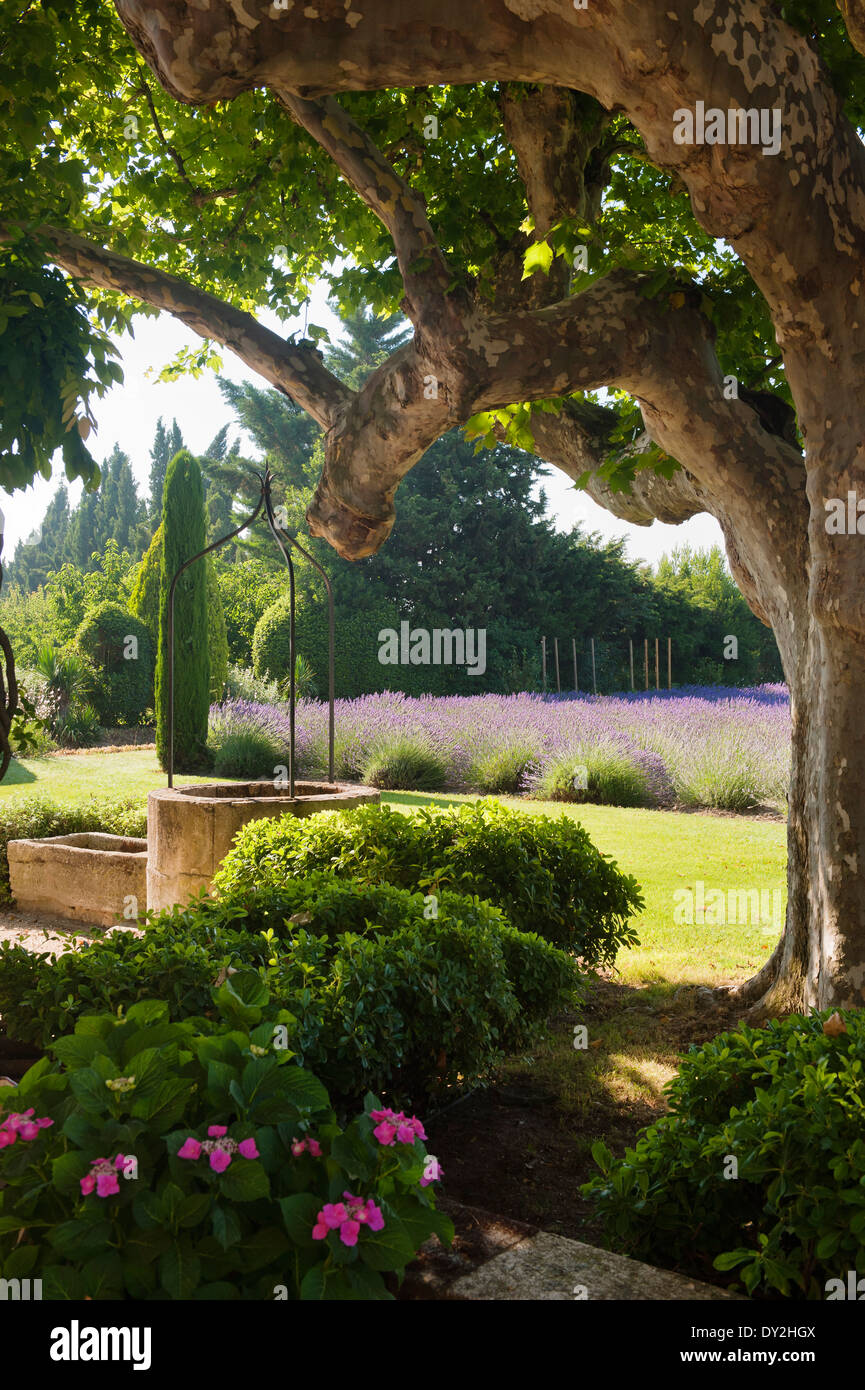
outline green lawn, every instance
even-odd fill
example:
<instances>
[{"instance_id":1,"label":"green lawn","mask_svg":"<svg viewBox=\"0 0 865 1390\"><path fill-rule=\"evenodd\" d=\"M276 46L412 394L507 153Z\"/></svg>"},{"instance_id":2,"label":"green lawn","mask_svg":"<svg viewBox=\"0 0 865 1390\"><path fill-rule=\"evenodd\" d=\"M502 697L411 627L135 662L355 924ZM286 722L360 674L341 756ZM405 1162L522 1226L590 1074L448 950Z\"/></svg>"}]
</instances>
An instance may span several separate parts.
<instances>
[{"instance_id":1,"label":"green lawn","mask_svg":"<svg viewBox=\"0 0 865 1390\"><path fill-rule=\"evenodd\" d=\"M566 807L553 803L503 797L504 802L536 814L572 815L586 827L594 843L641 883L647 906L637 922L641 945L618 958L623 982L667 987L681 983L712 983L750 976L765 959L778 935L752 919L745 924L673 923L676 889L695 889L699 879L709 891L785 890L786 834L784 824L740 817L689 814L595 806ZM148 791L166 785L153 750L133 749L120 752L92 752L33 760L14 765L11 778L0 786L0 800L40 793L68 802L94 795L144 798ZM403 810L419 804L454 804L470 798L446 795L435 796L409 792L388 794L382 799ZM181 785L218 779L181 776Z\"/></svg>"}]
</instances>

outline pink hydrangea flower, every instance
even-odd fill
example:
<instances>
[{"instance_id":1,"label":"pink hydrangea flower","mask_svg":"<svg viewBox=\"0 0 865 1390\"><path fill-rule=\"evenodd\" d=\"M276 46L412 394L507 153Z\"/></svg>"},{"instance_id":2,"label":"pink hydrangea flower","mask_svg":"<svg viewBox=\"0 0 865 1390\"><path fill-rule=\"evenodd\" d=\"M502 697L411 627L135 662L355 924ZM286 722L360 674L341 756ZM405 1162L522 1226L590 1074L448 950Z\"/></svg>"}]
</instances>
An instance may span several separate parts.
<instances>
[{"instance_id":1,"label":"pink hydrangea flower","mask_svg":"<svg viewBox=\"0 0 865 1390\"><path fill-rule=\"evenodd\" d=\"M225 1136L227 1133L227 1126L211 1125L208 1129L208 1137L215 1138Z\"/></svg>"},{"instance_id":2,"label":"pink hydrangea flower","mask_svg":"<svg viewBox=\"0 0 865 1390\"><path fill-rule=\"evenodd\" d=\"M26 1142L34 1140L38 1135L40 1129L50 1127L54 1122L48 1117L33 1119L35 1109L32 1107L24 1112L11 1112L0 1125L0 1148L11 1146L18 1138Z\"/></svg>"},{"instance_id":3,"label":"pink hydrangea flower","mask_svg":"<svg viewBox=\"0 0 865 1390\"><path fill-rule=\"evenodd\" d=\"M416 1138L426 1140L426 1134L420 1120L415 1117L408 1117L402 1112L397 1113L390 1109L383 1109L370 1112L371 1118L378 1123L372 1132L382 1145L389 1146L396 1141L413 1144Z\"/></svg>"},{"instance_id":4,"label":"pink hydrangea flower","mask_svg":"<svg viewBox=\"0 0 865 1390\"><path fill-rule=\"evenodd\" d=\"M311 1138L305 1138L303 1139L296 1139L291 1142L291 1149L292 1153L295 1157L299 1157L308 1151L312 1157L322 1157L322 1151L319 1141Z\"/></svg>"},{"instance_id":5,"label":"pink hydrangea flower","mask_svg":"<svg viewBox=\"0 0 865 1390\"><path fill-rule=\"evenodd\" d=\"M177 1157L183 1159L187 1159L194 1160L199 1158L201 1153L201 1143L194 1138L190 1136L186 1140L178 1152Z\"/></svg>"},{"instance_id":6,"label":"pink hydrangea flower","mask_svg":"<svg viewBox=\"0 0 865 1390\"><path fill-rule=\"evenodd\" d=\"M313 1239L320 1240L325 1239L332 1230L339 1230L340 1238L344 1245L352 1247L357 1244L360 1229L362 1225L367 1225L372 1232L383 1229L385 1223L381 1210L371 1198L365 1202L362 1198L353 1196L350 1192L344 1192L344 1202L333 1204L326 1204L320 1212L312 1233Z\"/></svg>"},{"instance_id":7,"label":"pink hydrangea flower","mask_svg":"<svg viewBox=\"0 0 865 1390\"><path fill-rule=\"evenodd\" d=\"M79 1181L82 1195L88 1197L95 1189L98 1197L103 1198L119 1194L119 1188L117 1172L123 1169L127 1161L125 1156L118 1153L113 1161L105 1158L98 1158L91 1161L91 1172Z\"/></svg>"},{"instance_id":8,"label":"pink hydrangea flower","mask_svg":"<svg viewBox=\"0 0 865 1390\"><path fill-rule=\"evenodd\" d=\"M251 1160L259 1157L259 1152L257 1149L254 1138L249 1138L238 1143L238 1151L243 1157Z\"/></svg>"},{"instance_id":9,"label":"pink hydrangea flower","mask_svg":"<svg viewBox=\"0 0 865 1390\"><path fill-rule=\"evenodd\" d=\"M177 1156L182 1159L197 1160L203 1154L207 1155L211 1169L217 1173L222 1173L228 1168L235 1154L239 1154L246 1159L253 1160L261 1157L253 1137L238 1141L227 1136L227 1126L211 1125L208 1129L208 1138L201 1142L190 1135L179 1150Z\"/></svg>"},{"instance_id":10,"label":"pink hydrangea flower","mask_svg":"<svg viewBox=\"0 0 865 1390\"><path fill-rule=\"evenodd\" d=\"M439 1181L443 1176L443 1170L437 1158L431 1155L426 1158L424 1173L420 1181L420 1187L426 1187L435 1181Z\"/></svg>"},{"instance_id":11,"label":"pink hydrangea flower","mask_svg":"<svg viewBox=\"0 0 865 1390\"><path fill-rule=\"evenodd\" d=\"M211 1169L217 1173L223 1173L231 1163L231 1155L226 1149L220 1148L216 1148L210 1154L209 1161Z\"/></svg>"}]
</instances>

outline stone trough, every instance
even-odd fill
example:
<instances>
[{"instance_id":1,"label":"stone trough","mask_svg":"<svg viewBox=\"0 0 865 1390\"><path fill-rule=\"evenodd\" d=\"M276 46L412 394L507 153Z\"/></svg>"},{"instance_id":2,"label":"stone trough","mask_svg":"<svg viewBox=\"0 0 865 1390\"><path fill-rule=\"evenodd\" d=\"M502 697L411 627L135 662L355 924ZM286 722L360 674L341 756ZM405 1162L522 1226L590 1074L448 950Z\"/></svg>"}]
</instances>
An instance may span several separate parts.
<instances>
[{"instance_id":1,"label":"stone trough","mask_svg":"<svg viewBox=\"0 0 865 1390\"><path fill-rule=\"evenodd\" d=\"M145 913L183 904L211 883L238 830L249 821L288 814L301 817L325 810L341 810L381 800L378 789L345 783L297 782L294 798L270 781L185 786L151 792L148 799L148 828L146 840L92 832L8 842L11 893L21 909L103 926L134 920Z\"/></svg>"},{"instance_id":2,"label":"stone trough","mask_svg":"<svg viewBox=\"0 0 865 1390\"><path fill-rule=\"evenodd\" d=\"M102 926L113 926L120 920L134 920L144 911L147 889L147 840L97 832L83 832L37 839L12 840L7 844L11 891L20 909Z\"/></svg>"}]
</instances>

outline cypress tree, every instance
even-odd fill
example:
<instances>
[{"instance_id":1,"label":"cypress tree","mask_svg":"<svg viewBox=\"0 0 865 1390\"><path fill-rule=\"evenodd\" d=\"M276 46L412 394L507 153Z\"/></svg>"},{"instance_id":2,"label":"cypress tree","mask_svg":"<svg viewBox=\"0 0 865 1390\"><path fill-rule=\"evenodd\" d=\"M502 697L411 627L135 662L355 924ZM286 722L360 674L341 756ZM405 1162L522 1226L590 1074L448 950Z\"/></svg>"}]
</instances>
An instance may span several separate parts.
<instances>
[{"instance_id":1,"label":"cypress tree","mask_svg":"<svg viewBox=\"0 0 865 1390\"><path fill-rule=\"evenodd\" d=\"M207 580L205 564L201 562L191 565L176 585L174 651L175 727L174 750L175 769L180 772L198 772L206 769L210 674L207 622ZM206 545L204 497L200 466L187 450L181 450L168 465L163 494L163 549L160 581L159 648L155 692L157 753L162 767L167 768L169 740L168 717L168 599L171 580L178 567Z\"/></svg>"}]
</instances>

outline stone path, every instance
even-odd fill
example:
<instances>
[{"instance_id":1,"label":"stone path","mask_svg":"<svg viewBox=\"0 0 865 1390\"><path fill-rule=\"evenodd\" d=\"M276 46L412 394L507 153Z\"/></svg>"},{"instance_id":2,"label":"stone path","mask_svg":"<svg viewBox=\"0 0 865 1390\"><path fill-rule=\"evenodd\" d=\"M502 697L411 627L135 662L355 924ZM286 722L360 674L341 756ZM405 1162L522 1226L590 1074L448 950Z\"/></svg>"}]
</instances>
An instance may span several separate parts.
<instances>
[{"instance_id":1,"label":"stone path","mask_svg":"<svg viewBox=\"0 0 865 1390\"><path fill-rule=\"evenodd\" d=\"M452 1218L457 1234L450 1251L434 1239L426 1244L409 1270L399 1297L403 1300L512 1301L639 1301L739 1301L742 1296L611 1252L445 1199L438 1203Z\"/></svg>"}]
</instances>

